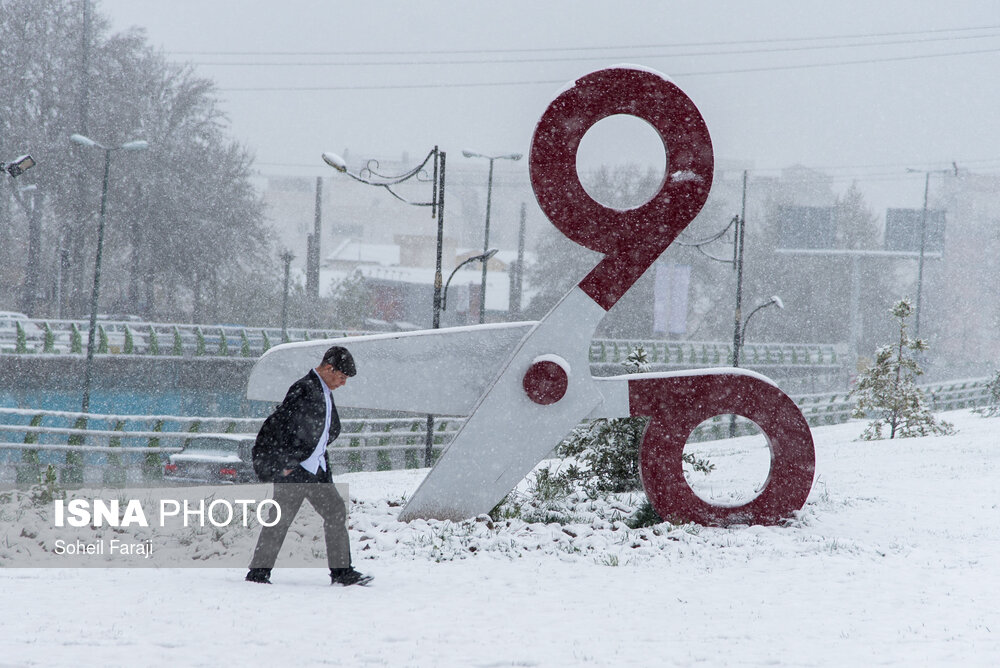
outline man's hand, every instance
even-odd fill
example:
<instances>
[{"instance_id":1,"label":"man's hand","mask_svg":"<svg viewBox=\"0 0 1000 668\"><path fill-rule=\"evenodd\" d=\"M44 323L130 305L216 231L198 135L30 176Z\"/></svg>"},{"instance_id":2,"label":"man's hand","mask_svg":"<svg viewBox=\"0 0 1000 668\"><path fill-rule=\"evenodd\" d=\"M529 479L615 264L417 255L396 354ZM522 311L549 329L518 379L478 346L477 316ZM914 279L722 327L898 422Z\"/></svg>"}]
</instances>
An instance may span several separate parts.
<instances>
[{"instance_id":1,"label":"man's hand","mask_svg":"<svg viewBox=\"0 0 1000 668\"><path fill-rule=\"evenodd\" d=\"M283 469L282 474L283 477L287 477L292 471L292 469Z\"/></svg>"}]
</instances>

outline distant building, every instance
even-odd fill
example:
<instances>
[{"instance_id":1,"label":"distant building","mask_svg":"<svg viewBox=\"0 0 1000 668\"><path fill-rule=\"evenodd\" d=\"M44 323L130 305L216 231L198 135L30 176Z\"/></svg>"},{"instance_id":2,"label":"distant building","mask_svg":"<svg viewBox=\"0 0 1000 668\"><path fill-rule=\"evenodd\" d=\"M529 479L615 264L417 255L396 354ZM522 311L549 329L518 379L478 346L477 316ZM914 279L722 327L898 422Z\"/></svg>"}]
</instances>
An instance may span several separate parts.
<instances>
[{"instance_id":1,"label":"distant building","mask_svg":"<svg viewBox=\"0 0 1000 668\"><path fill-rule=\"evenodd\" d=\"M420 237L413 235L397 235L398 244L370 244L351 239L345 240L324 259L320 273L321 296L331 297L338 283L353 276L361 276L370 296L368 316L375 328L402 329L428 328L432 325L435 270L436 237ZM478 249L456 249L454 240L445 239L443 282L451 278L441 317L441 326L452 326L477 323L481 288L481 264L470 263L451 276L452 269L464 260L483 252ZM511 283L507 263L501 258L516 257L516 252L508 251L492 257L488 264L486 298L486 321L506 321L510 305Z\"/></svg>"}]
</instances>

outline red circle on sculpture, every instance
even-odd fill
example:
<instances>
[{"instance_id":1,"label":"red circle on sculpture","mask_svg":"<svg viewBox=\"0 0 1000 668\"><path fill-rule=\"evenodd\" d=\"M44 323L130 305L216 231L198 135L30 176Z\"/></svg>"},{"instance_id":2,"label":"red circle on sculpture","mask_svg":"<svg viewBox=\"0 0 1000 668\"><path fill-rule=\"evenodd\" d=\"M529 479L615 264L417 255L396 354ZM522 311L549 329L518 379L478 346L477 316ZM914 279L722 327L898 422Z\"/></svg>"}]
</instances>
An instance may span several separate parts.
<instances>
[{"instance_id":1,"label":"red circle on sculpture","mask_svg":"<svg viewBox=\"0 0 1000 668\"><path fill-rule=\"evenodd\" d=\"M527 395L533 402L543 405L553 404L561 399L566 393L568 386L568 376L564 368L554 361L544 360L533 363L523 377L523 387Z\"/></svg>"},{"instance_id":2,"label":"red circle on sculpture","mask_svg":"<svg viewBox=\"0 0 1000 668\"><path fill-rule=\"evenodd\" d=\"M640 449L640 467L642 483L652 505L662 519L711 525L754 524L779 524L804 506L813 484L815 469L815 450L809 426L796 404L776 386L759 378L738 372L629 380L630 414L650 418ZM733 507L713 505L697 496L684 477L682 457L688 436L703 421L714 416L732 413L755 421L768 439L772 458L768 479L757 497L742 505Z\"/></svg>"}]
</instances>

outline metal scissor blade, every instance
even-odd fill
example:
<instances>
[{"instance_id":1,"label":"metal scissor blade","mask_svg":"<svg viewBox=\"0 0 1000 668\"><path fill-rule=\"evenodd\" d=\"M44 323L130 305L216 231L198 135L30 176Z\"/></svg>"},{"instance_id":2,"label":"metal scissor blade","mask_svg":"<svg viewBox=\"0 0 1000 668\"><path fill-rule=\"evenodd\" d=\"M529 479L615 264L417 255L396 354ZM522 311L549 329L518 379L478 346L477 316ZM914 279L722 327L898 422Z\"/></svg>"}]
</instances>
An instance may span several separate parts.
<instances>
[{"instance_id":1,"label":"metal scissor blade","mask_svg":"<svg viewBox=\"0 0 1000 668\"><path fill-rule=\"evenodd\" d=\"M604 400L586 417L590 419L630 417L632 413L630 392L634 391L629 384L645 380L673 379L682 380L708 376L717 376L721 375L752 378L774 385L774 381L763 375L747 369L734 367L713 367L709 368L680 370L667 372L653 372L630 374L608 377L602 377L594 379Z\"/></svg>"},{"instance_id":2,"label":"metal scissor blade","mask_svg":"<svg viewBox=\"0 0 1000 668\"><path fill-rule=\"evenodd\" d=\"M537 322L517 322L342 338L283 344L267 351L252 368L246 393L249 399L278 402L283 399L289 386L318 364L329 346L341 345L347 348L355 359L358 373L334 394L337 406L454 415L469 415L521 340L537 326Z\"/></svg>"},{"instance_id":3,"label":"metal scissor blade","mask_svg":"<svg viewBox=\"0 0 1000 668\"><path fill-rule=\"evenodd\" d=\"M488 512L586 416L604 400L589 370L589 340L596 325L605 314L604 310L578 288L574 288L518 346L498 377L486 391L466 422L400 514L401 521L423 518L460 520ZM523 383L527 371L539 356L557 356L569 367L567 390L556 403L543 405L530 400Z\"/></svg>"}]
</instances>

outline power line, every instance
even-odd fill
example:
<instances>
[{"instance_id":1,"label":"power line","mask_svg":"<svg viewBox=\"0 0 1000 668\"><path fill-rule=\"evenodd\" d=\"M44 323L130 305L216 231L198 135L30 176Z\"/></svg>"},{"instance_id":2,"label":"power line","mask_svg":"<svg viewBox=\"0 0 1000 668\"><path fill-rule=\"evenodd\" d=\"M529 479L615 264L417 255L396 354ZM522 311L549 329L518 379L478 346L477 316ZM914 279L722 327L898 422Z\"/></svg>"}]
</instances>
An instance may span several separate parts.
<instances>
[{"instance_id":1,"label":"power line","mask_svg":"<svg viewBox=\"0 0 1000 668\"><path fill-rule=\"evenodd\" d=\"M928 38L839 44L757 48L651 54L638 55L632 52L616 56L604 55L516 58L488 58L453 60L404 60L317 62L270 62L254 61L232 62L214 62L194 61L194 65L216 67L334 67L425 66L430 65L439 66L497 64L520 64L566 62L576 62L601 59L627 60L631 58L668 58L785 53L838 49L850 49L938 42L949 42L974 39L988 39L1000 37L1000 33L995 32L981 35L966 35L951 37L932 37Z\"/></svg>"},{"instance_id":2,"label":"power line","mask_svg":"<svg viewBox=\"0 0 1000 668\"><path fill-rule=\"evenodd\" d=\"M904 181L922 178L920 174L906 173L906 168L911 162L892 164L822 166L810 165L805 167L818 175L815 179L805 178L780 178L783 172L789 168L793 163L784 167L756 167L749 170L753 178L779 177L782 184L793 185L800 183L813 183L817 181L828 181L832 183L868 183ZM957 160L961 165L974 165L979 173L989 173L1000 169L1000 158L992 159ZM297 169L316 169L316 164L260 162L254 165L258 168ZM530 185L530 181L524 173L506 173L505 178L507 183L526 186ZM460 182L466 185L477 185L478 181ZM734 169L733 172L742 172L744 169Z\"/></svg>"},{"instance_id":3,"label":"power line","mask_svg":"<svg viewBox=\"0 0 1000 668\"><path fill-rule=\"evenodd\" d=\"M324 86L301 86L221 87L217 90L229 92L310 92L376 90L466 88L521 86L530 85L560 85L566 82L565 78L558 79L484 82L424 83L394 84L355 84ZM762 66L720 70L708 70L670 73L674 77L687 77L712 76L833 67L912 61L959 56L988 54L1000 52L999 48L995 48L930 54L919 54L816 63L808 63Z\"/></svg>"},{"instance_id":4,"label":"power line","mask_svg":"<svg viewBox=\"0 0 1000 668\"><path fill-rule=\"evenodd\" d=\"M665 44L661 43L640 45L631 44L625 45L562 47L516 48L490 49L486 48L434 50L327 51L169 51L172 55L256 56L391 56L414 55L453 55L489 53L498 54L557 52L563 51L569 52L619 50L626 49L648 49L731 46L741 44L789 43L824 40L878 38L994 30L1000 29L1000 25L977 26L910 31L902 31L871 33L858 33L824 36L817 36L705 42L692 42Z\"/></svg>"}]
</instances>

